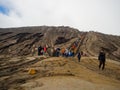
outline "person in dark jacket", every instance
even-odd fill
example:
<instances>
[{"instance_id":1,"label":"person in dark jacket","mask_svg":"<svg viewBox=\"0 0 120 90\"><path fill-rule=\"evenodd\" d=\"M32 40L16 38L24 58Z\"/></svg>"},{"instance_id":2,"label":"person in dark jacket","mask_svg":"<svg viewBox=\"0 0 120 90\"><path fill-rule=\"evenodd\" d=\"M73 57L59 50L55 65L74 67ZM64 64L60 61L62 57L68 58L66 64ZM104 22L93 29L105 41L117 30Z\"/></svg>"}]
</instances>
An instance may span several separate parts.
<instances>
[{"instance_id":1,"label":"person in dark jacket","mask_svg":"<svg viewBox=\"0 0 120 90\"><path fill-rule=\"evenodd\" d=\"M101 50L98 57L99 63L99 69L100 69L102 65L102 70L104 70L105 66L106 56L104 51L102 50Z\"/></svg>"},{"instance_id":2,"label":"person in dark jacket","mask_svg":"<svg viewBox=\"0 0 120 90\"><path fill-rule=\"evenodd\" d=\"M79 51L77 56L78 58L78 62L80 62L81 57L81 53Z\"/></svg>"},{"instance_id":3,"label":"person in dark jacket","mask_svg":"<svg viewBox=\"0 0 120 90\"><path fill-rule=\"evenodd\" d=\"M42 55L42 52L41 52L43 48L40 46L38 48L38 55Z\"/></svg>"}]
</instances>

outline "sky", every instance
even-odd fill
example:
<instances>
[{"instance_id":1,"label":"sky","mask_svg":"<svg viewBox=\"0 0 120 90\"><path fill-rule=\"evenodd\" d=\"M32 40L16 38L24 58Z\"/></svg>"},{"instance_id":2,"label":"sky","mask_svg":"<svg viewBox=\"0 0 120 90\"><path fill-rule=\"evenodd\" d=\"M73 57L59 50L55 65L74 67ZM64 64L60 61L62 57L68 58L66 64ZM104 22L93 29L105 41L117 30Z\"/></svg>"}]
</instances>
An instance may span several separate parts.
<instances>
[{"instance_id":1,"label":"sky","mask_svg":"<svg viewBox=\"0 0 120 90\"><path fill-rule=\"evenodd\" d=\"M80 30L81 31L94 31L101 32L107 34L120 35L120 0L0 0L0 28L22 27L31 26L44 26L42 25L51 26L69 26Z\"/></svg>"}]
</instances>

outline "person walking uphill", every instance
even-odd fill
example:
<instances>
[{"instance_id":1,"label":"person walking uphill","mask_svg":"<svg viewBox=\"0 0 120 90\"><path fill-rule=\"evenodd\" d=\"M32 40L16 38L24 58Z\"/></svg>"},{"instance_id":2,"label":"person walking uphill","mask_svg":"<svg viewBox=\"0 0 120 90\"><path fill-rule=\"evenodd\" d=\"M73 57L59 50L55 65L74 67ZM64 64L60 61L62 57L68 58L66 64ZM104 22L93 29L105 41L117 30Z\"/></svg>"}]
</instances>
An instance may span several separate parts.
<instances>
[{"instance_id":1,"label":"person walking uphill","mask_svg":"<svg viewBox=\"0 0 120 90\"><path fill-rule=\"evenodd\" d=\"M78 62L80 62L81 57L81 53L79 51L77 56L78 58Z\"/></svg>"},{"instance_id":2,"label":"person walking uphill","mask_svg":"<svg viewBox=\"0 0 120 90\"><path fill-rule=\"evenodd\" d=\"M102 70L104 70L105 66L106 56L104 51L102 50L101 50L98 57L99 63L99 69L100 69L102 65Z\"/></svg>"}]
</instances>

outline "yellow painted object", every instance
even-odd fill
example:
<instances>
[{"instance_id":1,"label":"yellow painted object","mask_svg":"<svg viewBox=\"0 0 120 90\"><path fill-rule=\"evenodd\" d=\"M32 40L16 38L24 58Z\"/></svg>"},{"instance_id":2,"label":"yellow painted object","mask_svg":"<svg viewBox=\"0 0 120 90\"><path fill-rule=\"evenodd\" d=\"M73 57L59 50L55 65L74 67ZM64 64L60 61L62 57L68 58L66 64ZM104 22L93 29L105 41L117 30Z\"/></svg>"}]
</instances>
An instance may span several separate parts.
<instances>
[{"instance_id":1,"label":"yellow painted object","mask_svg":"<svg viewBox=\"0 0 120 90\"><path fill-rule=\"evenodd\" d=\"M32 75L36 74L36 70L34 68L30 68L28 72L31 76Z\"/></svg>"}]
</instances>

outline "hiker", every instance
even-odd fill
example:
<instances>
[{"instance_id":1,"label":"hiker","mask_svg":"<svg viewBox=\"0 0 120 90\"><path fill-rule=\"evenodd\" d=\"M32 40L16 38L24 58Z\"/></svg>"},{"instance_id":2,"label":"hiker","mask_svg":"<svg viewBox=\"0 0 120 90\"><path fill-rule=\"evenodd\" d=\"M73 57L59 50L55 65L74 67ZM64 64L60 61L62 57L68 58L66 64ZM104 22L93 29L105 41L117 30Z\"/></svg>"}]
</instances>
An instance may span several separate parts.
<instances>
[{"instance_id":1,"label":"hiker","mask_svg":"<svg viewBox=\"0 0 120 90\"><path fill-rule=\"evenodd\" d=\"M47 51L47 47L45 45L43 49L44 51L43 55L44 54L45 55Z\"/></svg>"},{"instance_id":2,"label":"hiker","mask_svg":"<svg viewBox=\"0 0 120 90\"><path fill-rule=\"evenodd\" d=\"M105 58L105 52L102 50L101 50L98 57L99 63L99 70L101 67L101 65L103 65L102 68L103 71L105 67L106 56Z\"/></svg>"},{"instance_id":3,"label":"hiker","mask_svg":"<svg viewBox=\"0 0 120 90\"><path fill-rule=\"evenodd\" d=\"M80 62L81 57L81 53L79 51L77 56L78 58L78 62Z\"/></svg>"},{"instance_id":4,"label":"hiker","mask_svg":"<svg viewBox=\"0 0 120 90\"><path fill-rule=\"evenodd\" d=\"M76 47L75 44L73 44L71 48L73 51Z\"/></svg>"},{"instance_id":5,"label":"hiker","mask_svg":"<svg viewBox=\"0 0 120 90\"><path fill-rule=\"evenodd\" d=\"M41 50L41 46L39 46L38 49L38 55L40 55Z\"/></svg>"},{"instance_id":6,"label":"hiker","mask_svg":"<svg viewBox=\"0 0 120 90\"><path fill-rule=\"evenodd\" d=\"M65 56L68 57L69 50L66 48L65 51Z\"/></svg>"},{"instance_id":7,"label":"hiker","mask_svg":"<svg viewBox=\"0 0 120 90\"><path fill-rule=\"evenodd\" d=\"M61 55L64 56L65 56L65 48L62 48L61 51Z\"/></svg>"},{"instance_id":8,"label":"hiker","mask_svg":"<svg viewBox=\"0 0 120 90\"><path fill-rule=\"evenodd\" d=\"M71 57L72 55L71 51L68 51L68 56Z\"/></svg>"},{"instance_id":9,"label":"hiker","mask_svg":"<svg viewBox=\"0 0 120 90\"><path fill-rule=\"evenodd\" d=\"M73 50L70 52L72 53L71 56L74 57L74 53L75 54Z\"/></svg>"},{"instance_id":10,"label":"hiker","mask_svg":"<svg viewBox=\"0 0 120 90\"><path fill-rule=\"evenodd\" d=\"M50 51L49 54L50 56L54 56L54 47L50 47Z\"/></svg>"},{"instance_id":11,"label":"hiker","mask_svg":"<svg viewBox=\"0 0 120 90\"><path fill-rule=\"evenodd\" d=\"M60 50L62 49L58 48L56 50L56 56L59 57L60 55Z\"/></svg>"},{"instance_id":12,"label":"hiker","mask_svg":"<svg viewBox=\"0 0 120 90\"><path fill-rule=\"evenodd\" d=\"M43 54L43 50L42 52L43 49L42 46L39 46L38 49L38 55L42 55Z\"/></svg>"},{"instance_id":13,"label":"hiker","mask_svg":"<svg viewBox=\"0 0 120 90\"><path fill-rule=\"evenodd\" d=\"M35 53L35 45L33 45L33 47L31 51L32 53L32 57Z\"/></svg>"},{"instance_id":14,"label":"hiker","mask_svg":"<svg viewBox=\"0 0 120 90\"><path fill-rule=\"evenodd\" d=\"M53 55L55 58L56 54L56 48L53 48Z\"/></svg>"}]
</instances>

